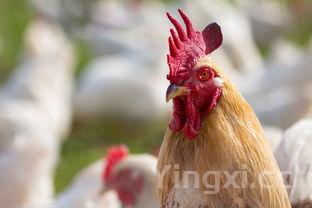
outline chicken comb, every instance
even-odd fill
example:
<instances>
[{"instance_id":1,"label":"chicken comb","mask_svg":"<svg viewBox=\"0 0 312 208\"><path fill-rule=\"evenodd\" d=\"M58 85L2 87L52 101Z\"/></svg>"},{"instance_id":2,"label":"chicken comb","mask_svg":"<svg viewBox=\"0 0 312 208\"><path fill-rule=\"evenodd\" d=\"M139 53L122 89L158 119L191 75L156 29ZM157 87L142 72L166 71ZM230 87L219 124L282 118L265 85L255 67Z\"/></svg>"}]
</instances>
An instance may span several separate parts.
<instances>
[{"instance_id":1,"label":"chicken comb","mask_svg":"<svg viewBox=\"0 0 312 208\"><path fill-rule=\"evenodd\" d=\"M113 146L108 149L107 154L105 160L106 160L106 164L104 168L103 175L103 180L106 181L110 180L111 179L111 175L114 168L117 164L129 154L128 147L125 145L116 145L118 146Z\"/></svg>"},{"instance_id":2,"label":"chicken comb","mask_svg":"<svg viewBox=\"0 0 312 208\"><path fill-rule=\"evenodd\" d=\"M174 83L185 79L189 77L193 70L193 67L197 59L201 57L209 54L218 48L222 43L223 39L220 26L216 23L209 24L202 32L195 30L192 23L186 14L180 9L177 9L186 27L186 32L181 25L171 14L167 12L166 14L168 18L175 28L176 30L170 28L170 33L171 35L168 39L169 49L169 53L167 56L167 61L169 68L169 74L167 75L167 79Z\"/></svg>"}]
</instances>

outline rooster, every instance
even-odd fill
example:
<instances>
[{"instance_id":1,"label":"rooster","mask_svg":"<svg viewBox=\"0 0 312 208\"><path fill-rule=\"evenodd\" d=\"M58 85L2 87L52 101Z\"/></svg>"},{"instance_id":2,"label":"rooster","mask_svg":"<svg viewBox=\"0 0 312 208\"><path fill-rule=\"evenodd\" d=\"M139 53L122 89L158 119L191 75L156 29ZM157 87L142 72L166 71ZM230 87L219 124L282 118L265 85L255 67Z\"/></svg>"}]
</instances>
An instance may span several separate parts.
<instances>
[{"instance_id":1,"label":"rooster","mask_svg":"<svg viewBox=\"0 0 312 208\"><path fill-rule=\"evenodd\" d=\"M186 33L180 24L171 14L167 13L169 19L177 30L170 29L169 46L170 54L166 56L170 71L167 78L170 82L166 96L167 101L173 99L173 113L160 150L158 161L158 191L162 208L206 207L213 208L227 207L272 208L290 208L290 203L283 182L282 176L265 138L262 127L252 109L236 89L211 59L210 54L221 45L223 39L220 27L217 23L210 24L201 32L195 30L190 20L183 11L179 9L180 14L186 26ZM191 177L185 179L186 173L192 173ZM214 190L210 189L213 184Z\"/></svg>"}]
</instances>

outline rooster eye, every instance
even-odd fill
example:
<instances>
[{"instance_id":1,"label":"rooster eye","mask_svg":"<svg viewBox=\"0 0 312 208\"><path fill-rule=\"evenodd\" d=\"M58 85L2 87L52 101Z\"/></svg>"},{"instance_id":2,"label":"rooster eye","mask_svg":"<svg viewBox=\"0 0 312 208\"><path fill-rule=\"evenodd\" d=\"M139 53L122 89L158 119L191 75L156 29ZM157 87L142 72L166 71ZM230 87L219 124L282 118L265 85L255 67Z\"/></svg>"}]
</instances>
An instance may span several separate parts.
<instances>
[{"instance_id":1,"label":"rooster eye","mask_svg":"<svg viewBox=\"0 0 312 208\"><path fill-rule=\"evenodd\" d=\"M201 71L198 75L199 80L204 81L208 79L209 78L209 74L207 70L203 70L205 71Z\"/></svg>"}]
</instances>

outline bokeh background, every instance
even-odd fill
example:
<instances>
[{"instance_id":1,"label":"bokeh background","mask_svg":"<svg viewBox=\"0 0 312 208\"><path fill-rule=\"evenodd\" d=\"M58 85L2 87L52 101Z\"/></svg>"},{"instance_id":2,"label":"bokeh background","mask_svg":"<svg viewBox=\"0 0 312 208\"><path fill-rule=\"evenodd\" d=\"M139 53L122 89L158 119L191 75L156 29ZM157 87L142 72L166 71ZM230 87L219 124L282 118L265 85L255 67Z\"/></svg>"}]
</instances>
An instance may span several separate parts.
<instances>
[{"instance_id":1,"label":"bokeh background","mask_svg":"<svg viewBox=\"0 0 312 208\"><path fill-rule=\"evenodd\" d=\"M56 167L49 170L54 181L55 193L59 193L65 189L75 174L88 164L103 157L109 145L123 143L128 145L132 153L139 153L143 152L156 153L165 131L170 114L171 104L165 103L166 78L167 68L166 64L167 42L170 25L166 19L165 12L170 11L177 17L177 8L183 8L199 30L214 20L221 25L224 35L224 45L213 55L220 68L226 72L251 104L268 132L278 134L298 120L311 115L312 97L312 2L308 0L217 0L171 1L124 0L0 0L0 81L2 85L1 96L1 135L0 158L4 154L11 134L7 132L11 125L17 125L54 136L24 141L37 143L51 139L54 153L52 155ZM49 157L48 153L39 157ZM13 136L14 140L20 141Z\"/></svg>"}]
</instances>

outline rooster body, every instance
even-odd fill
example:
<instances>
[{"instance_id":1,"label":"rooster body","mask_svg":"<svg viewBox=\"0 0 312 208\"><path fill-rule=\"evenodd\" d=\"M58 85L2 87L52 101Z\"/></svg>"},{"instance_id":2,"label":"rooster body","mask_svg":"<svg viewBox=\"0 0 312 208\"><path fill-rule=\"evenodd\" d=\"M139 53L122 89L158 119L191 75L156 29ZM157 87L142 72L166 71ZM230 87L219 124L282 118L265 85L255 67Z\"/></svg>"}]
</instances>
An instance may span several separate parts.
<instances>
[{"instance_id":1,"label":"rooster body","mask_svg":"<svg viewBox=\"0 0 312 208\"><path fill-rule=\"evenodd\" d=\"M167 15L176 28L180 38L179 43L172 30L169 40L170 55L168 55L168 62L170 69L169 79L171 83L167 91L167 100L173 99L174 107L174 112L167 131L159 154L158 165L159 174L158 181L158 190L162 206L166 208L202 207L217 208L221 207L284 208L290 207L290 205L280 172L265 138L262 127L252 109L226 77L217 68L208 55L221 45L222 39L221 30L216 23L207 26L203 32L194 31L189 20L183 12L179 10L180 14L186 25L187 31L187 36L181 32L181 25L169 14ZM193 51L184 51L179 54L179 50L191 50L182 44L198 44L197 49ZM205 42L206 49L202 49L200 43L200 34ZM198 176L189 176L185 182L185 174L191 171ZM190 54L195 56L192 65L186 62L192 58ZM229 175L235 175L234 182L229 180ZM191 71L186 75L186 70Z\"/></svg>"}]
</instances>

